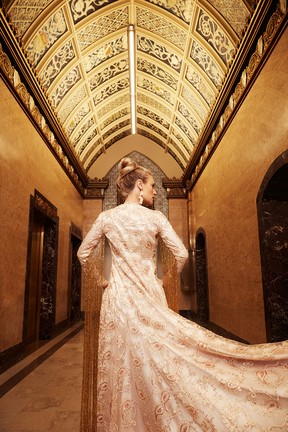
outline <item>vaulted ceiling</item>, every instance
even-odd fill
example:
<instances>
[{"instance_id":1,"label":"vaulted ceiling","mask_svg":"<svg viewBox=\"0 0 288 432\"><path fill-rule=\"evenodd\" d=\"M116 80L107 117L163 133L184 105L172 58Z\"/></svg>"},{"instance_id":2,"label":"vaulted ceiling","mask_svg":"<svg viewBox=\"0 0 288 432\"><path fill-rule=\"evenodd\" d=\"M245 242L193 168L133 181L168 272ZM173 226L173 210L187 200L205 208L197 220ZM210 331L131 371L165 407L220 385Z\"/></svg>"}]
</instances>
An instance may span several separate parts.
<instances>
[{"instance_id":1,"label":"vaulted ceiling","mask_svg":"<svg viewBox=\"0 0 288 432\"><path fill-rule=\"evenodd\" d=\"M203 134L237 54L241 42L245 36L256 7L257 0L109 0L10 0L2 2L5 13L30 67L37 79L67 143L84 174L89 176L89 172L99 157L123 138L131 134L129 71L127 30L128 24L134 24L136 32L137 133L151 140L174 158L183 173L187 168Z\"/></svg>"}]
</instances>

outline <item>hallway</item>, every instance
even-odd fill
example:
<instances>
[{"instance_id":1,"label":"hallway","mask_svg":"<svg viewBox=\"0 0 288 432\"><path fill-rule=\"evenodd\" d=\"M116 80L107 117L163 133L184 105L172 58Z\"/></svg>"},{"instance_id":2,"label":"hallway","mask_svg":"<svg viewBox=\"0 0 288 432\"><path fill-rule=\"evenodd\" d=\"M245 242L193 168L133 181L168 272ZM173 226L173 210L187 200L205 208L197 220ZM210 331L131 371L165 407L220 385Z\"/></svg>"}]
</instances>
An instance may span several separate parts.
<instances>
[{"instance_id":1,"label":"hallway","mask_svg":"<svg viewBox=\"0 0 288 432\"><path fill-rule=\"evenodd\" d=\"M78 323L68 330L45 345L5 372L0 377L0 389L1 393L0 408L0 432L31 432L65 432L79 432L79 427L81 396L83 338L82 323Z\"/></svg>"}]
</instances>

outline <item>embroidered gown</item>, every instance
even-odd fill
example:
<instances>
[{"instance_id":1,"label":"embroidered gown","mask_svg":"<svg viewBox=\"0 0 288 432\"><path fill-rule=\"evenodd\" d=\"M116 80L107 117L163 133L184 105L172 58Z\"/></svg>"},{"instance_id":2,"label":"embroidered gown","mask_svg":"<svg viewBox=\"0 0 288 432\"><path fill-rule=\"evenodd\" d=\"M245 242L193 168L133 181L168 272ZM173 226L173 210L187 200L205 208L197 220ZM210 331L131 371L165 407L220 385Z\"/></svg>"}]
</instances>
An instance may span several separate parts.
<instances>
[{"instance_id":1,"label":"embroidered gown","mask_svg":"<svg viewBox=\"0 0 288 432\"><path fill-rule=\"evenodd\" d=\"M283 432L288 430L288 342L254 345L245 345L219 336L180 316L168 308L161 281L156 277L156 257L157 243L160 236L176 258L178 270L181 270L187 258L187 251L164 215L136 204L126 203L100 214L79 249L78 255L83 267L94 248L104 235L108 239L112 256L111 272L108 286L104 291L101 310L99 342L97 410L97 432L189 432L196 431L223 432L227 431L256 432Z\"/></svg>"}]
</instances>

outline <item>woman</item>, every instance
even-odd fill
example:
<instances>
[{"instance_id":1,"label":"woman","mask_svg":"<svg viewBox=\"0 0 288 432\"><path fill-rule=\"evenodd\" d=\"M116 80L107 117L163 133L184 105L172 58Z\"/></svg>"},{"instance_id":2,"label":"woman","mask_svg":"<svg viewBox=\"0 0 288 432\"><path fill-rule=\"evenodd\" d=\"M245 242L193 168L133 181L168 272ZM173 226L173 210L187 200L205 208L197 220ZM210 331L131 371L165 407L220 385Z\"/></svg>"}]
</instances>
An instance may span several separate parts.
<instances>
[{"instance_id":1,"label":"woman","mask_svg":"<svg viewBox=\"0 0 288 432\"><path fill-rule=\"evenodd\" d=\"M97 432L167 432L210 431L220 432L229 431L287 431L288 419L288 343L282 343L247 346L218 336L183 318L168 308L161 281L156 276L156 250L159 235L173 253L180 273L187 258L187 251L163 213L145 208L142 204L151 205L156 194L152 173L125 157L120 163L120 173L116 184L126 199L124 204L100 214L79 249L78 256L84 268L89 256L104 235L108 239L112 255L111 275L103 296L100 325L98 371L97 416Z\"/></svg>"}]
</instances>

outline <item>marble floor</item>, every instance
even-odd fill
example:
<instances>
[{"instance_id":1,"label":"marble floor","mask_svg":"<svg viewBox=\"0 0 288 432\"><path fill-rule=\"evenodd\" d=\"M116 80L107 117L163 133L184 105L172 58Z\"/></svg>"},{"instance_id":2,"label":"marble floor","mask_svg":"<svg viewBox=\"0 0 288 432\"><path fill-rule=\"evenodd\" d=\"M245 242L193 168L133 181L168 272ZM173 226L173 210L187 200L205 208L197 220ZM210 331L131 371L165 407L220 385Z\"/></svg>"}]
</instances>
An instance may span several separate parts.
<instances>
[{"instance_id":1,"label":"marble floor","mask_svg":"<svg viewBox=\"0 0 288 432\"><path fill-rule=\"evenodd\" d=\"M0 403L0 432L79 432L81 391L82 371L83 336L82 324L79 323L48 343L0 375L1 398Z\"/></svg>"}]
</instances>

